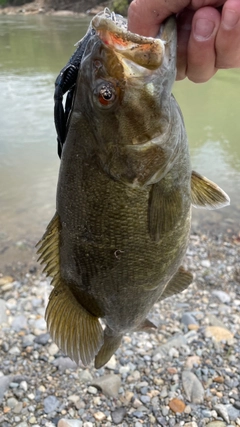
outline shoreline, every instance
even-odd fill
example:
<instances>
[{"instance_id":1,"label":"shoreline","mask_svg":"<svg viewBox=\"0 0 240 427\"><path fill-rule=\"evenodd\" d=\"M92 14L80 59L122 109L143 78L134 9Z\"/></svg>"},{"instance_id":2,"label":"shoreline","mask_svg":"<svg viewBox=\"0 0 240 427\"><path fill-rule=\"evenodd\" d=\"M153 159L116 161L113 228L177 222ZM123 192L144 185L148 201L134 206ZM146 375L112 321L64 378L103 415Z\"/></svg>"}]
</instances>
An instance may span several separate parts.
<instances>
[{"instance_id":1,"label":"shoreline","mask_svg":"<svg viewBox=\"0 0 240 427\"><path fill-rule=\"evenodd\" d=\"M31 15L38 15L61 16L70 16L81 17L94 15L102 11L108 4L108 2L105 2L95 7L91 8L85 12L76 12L70 9L59 9L47 8L43 6L43 0L36 0L32 2L24 4L21 6L9 6L0 8L0 15L4 15L8 16L15 15L22 15L26 16Z\"/></svg>"}]
</instances>

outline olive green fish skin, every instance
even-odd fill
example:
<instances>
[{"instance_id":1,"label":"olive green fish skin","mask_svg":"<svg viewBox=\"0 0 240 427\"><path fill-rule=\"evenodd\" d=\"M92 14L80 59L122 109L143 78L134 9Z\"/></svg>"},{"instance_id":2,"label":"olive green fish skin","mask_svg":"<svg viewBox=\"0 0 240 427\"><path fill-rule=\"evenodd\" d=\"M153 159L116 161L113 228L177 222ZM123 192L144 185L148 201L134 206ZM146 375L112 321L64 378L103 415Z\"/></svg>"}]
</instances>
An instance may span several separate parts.
<instances>
[{"instance_id":1,"label":"olive green fish skin","mask_svg":"<svg viewBox=\"0 0 240 427\"><path fill-rule=\"evenodd\" d=\"M107 362L120 345L122 336L129 331L146 330L155 326L146 317L155 302L186 289L192 280L192 274L186 271L181 265L188 243L191 219L191 205L211 209L229 205L229 198L218 186L191 169L187 139L182 114L171 92L176 72L176 25L173 17L166 21L161 30L162 41L131 34L115 23L115 16L105 12L93 18L90 28L94 29L81 62L66 140L63 149L58 183L56 212L39 244L38 253L48 275L52 277L53 288L46 311L46 319L49 331L60 348L74 360L87 365L95 358L95 367L99 368ZM106 327L104 332L99 318L104 320Z\"/></svg>"},{"instance_id":2,"label":"olive green fish skin","mask_svg":"<svg viewBox=\"0 0 240 427\"><path fill-rule=\"evenodd\" d=\"M60 260L61 276L71 288L81 304L93 314L104 318L107 325L117 334L136 329L144 320L151 307L161 295L165 286L178 269L187 247L191 216L190 187L191 171L186 136L182 119L175 101L170 92L161 93L163 78L158 70L146 78L124 79L123 70L119 71L120 80L116 79L116 68L121 68L113 50L104 45L96 35L85 55L78 80L76 96L68 135L62 157L57 196L57 209L62 227L60 241ZM172 150L177 152L175 162L160 182L161 191L164 197L173 194L180 202L174 212L165 212L166 217L174 215L173 227L160 237L160 241L154 241L149 232L149 207L153 185L144 184L160 169L165 173ZM96 107L92 99L96 80L102 79L116 82L123 90L122 100L112 110L103 110ZM162 136L163 129L168 131L164 136L167 141L167 146L159 147L154 145L141 152L132 150L131 141L144 137L145 141L150 141L158 135ZM155 92L151 97L145 85L153 81ZM102 63L101 71L96 73L95 60ZM175 59L171 65L175 71ZM161 111L164 104L165 111Z\"/></svg>"}]
</instances>

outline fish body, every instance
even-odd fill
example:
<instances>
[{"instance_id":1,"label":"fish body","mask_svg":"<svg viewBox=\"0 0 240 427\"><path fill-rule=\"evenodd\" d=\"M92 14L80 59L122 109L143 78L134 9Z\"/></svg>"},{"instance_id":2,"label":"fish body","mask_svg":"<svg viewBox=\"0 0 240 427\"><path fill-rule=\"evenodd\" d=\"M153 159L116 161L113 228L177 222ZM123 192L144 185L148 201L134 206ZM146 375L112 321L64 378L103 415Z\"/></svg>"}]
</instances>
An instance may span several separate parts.
<instances>
[{"instance_id":1,"label":"fish body","mask_svg":"<svg viewBox=\"0 0 240 427\"><path fill-rule=\"evenodd\" d=\"M191 283L192 275L180 267L187 248L191 222L191 204L203 207L220 207L229 203L228 197L219 187L191 170L187 138L182 114L171 92L176 72L176 26L174 18L170 17L162 27L159 38L155 39L138 36L127 31L126 20L107 11L95 16L90 25L91 33L80 65L72 109L69 120L67 136L63 149L58 182L56 213L40 243L39 253L47 274L53 277L53 287L46 313L48 327L57 344L73 359L88 364L94 357L96 368L104 365L121 343L121 338L125 333L155 327L146 317L154 303L184 289ZM106 326L104 330L98 319L102 319Z\"/></svg>"}]
</instances>

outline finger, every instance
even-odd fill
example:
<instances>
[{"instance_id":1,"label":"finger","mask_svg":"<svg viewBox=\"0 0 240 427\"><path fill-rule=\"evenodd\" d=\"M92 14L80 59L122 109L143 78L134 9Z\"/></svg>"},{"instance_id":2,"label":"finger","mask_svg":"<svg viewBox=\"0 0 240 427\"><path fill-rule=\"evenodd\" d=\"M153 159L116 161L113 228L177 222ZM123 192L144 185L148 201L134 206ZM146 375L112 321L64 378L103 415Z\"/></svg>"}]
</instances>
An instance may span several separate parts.
<instances>
[{"instance_id":1,"label":"finger","mask_svg":"<svg viewBox=\"0 0 240 427\"><path fill-rule=\"evenodd\" d=\"M208 80L215 74L217 70L215 66L216 57L215 50L215 40L220 24L220 13L215 8L209 7L205 7L195 12L192 23L192 31L190 37L188 46L187 75L190 80L196 83L206 82Z\"/></svg>"},{"instance_id":2,"label":"finger","mask_svg":"<svg viewBox=\"0 0 240 427\"><path fill-rule=\"evenodd\" d=\"M222 16L220 27L217 35L216 42L216 54L217 52L216 66L219 68L233 68L240 67L240 0L228 0L223 7Z\"/></svg>"},{"instance_id":3,"label":"finger","mask_svg":"<svg viewBox=\"0 0 240 427\"><path fill-rule=\"evenodd\" d=\"M170 2L163 0L133 0L130 4L128 11L128 29L132 32L137 33L141 35L146 36L156 37L159 31L159 27L163 20L172 14L175 14L179 12L184 8L190 4L191 0L173 0Z\"/></svg>"},{"instance_id":4,"label":"finger","mask_svg":"<svg viewBox=\"0 0 240 427\"><path fill-rule=\"evenodd\" d=\"M177 56L177 74L176 79L181 80L186 77L187 61L188 45L191 32L192 21L194 12L187 9L186 8L183 12L178 15L177 20L178 39Z\"/></svg>"}]
</instances>

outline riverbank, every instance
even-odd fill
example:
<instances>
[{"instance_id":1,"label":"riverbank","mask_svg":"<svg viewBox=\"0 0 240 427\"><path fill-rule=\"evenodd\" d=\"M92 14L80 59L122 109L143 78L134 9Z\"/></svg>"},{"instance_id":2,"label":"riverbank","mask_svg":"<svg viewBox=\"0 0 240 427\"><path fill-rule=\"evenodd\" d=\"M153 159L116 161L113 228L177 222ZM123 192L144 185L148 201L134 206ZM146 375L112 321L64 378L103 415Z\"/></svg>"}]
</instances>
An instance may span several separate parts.
<instances>
[{"instance_id":1,"label":"riverbank","mask_svg":"<svg viewBox=\"0 0 240 427\"><path fill-rule=\"evenodd\" d=\"M0 15L19 15L17 14L26 15L30 15L43 14L57 16L79 16L94 15L102 10L109 5L108 1L104 2L100 5L89 9L84 12L80 13L73 10L54 9L47 7L43 0L34 0L36 1L19 6L11 6L0 8Z\"/></svg>"},{"instance_id":2,"label":"riverbank","mask_svg":"<svg viewBox=\"0 0 240 427\"><path fill-rule=\"evenodd\" d=\"M9 270L0 280L0 325L0 401L2 408L0 423L2 427L42 427L94 427L119 425L123 427L146 427L150 426L175 427L240 427L240 253L239 236L206 235L194 233L191 237L184 264L194 275L193 284L184 292L155 305L150 318L159 328L152 333L135 333L124 337L121 346L106 367L96 371L93 367L77 366L58 349L47 332L44 317L45 307L50 289L49 281L40 273L40 267L29 271L26 266L12 276Z\"/></svg>"}]
</instances>

